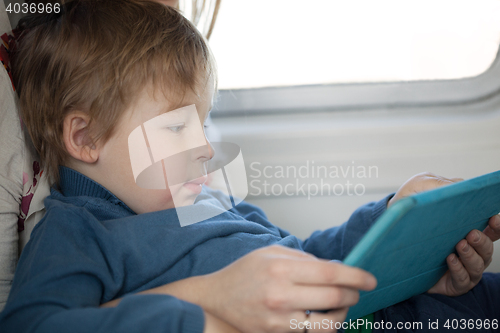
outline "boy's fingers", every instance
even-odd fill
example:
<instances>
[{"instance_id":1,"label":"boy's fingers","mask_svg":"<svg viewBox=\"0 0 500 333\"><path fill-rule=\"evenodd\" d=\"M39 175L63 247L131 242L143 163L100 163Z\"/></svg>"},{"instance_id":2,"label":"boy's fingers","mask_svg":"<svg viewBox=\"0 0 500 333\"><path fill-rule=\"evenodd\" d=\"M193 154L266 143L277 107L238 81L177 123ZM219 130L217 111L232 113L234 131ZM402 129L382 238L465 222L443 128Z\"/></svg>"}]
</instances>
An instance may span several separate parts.
<instances>
[{"instance_id":1,"label":"boy's fingers","mask_svg":"<svg viewBox=\"0 0 500 333\"><path fill-rule=\"evenodd\" d=\"M450 180L453 182L460 182L464 180L463 178L451 178Z\"/></svg>"},{"instance_id":2,"label":"boy's fingers","mask_svg":"<svg viewBox=\"0 0 500 333\"><path fill-rule=\"evenodd\" d=\"M472 246L475 251L483 260L483 269L487 267L491 263L493 254L494 248L492 240L483 233L478 230L472 230L466 237L466 241Z\"/></svg>"},{"instance_id":3,"label":"boy's fingers","mask_svg":"<svg viewBox=\"0 0 500 333\"><path fill-rule=\"evenodd\" d=\"M456 249L460 257L460 261L464 267L468 274L469 278L473 283L477 283L481 279L485 266L484 260L466 240L462 240L457 244Z\"/></svg>"},{"instance_id":4,"label":"boy's fingers","mask_svg":"<svg viewBox=\"0 0 500 333\"><path fill-rule=\"evenodd\" d=\"M448 178L434 175L428 178L428 182L425 185L427 190L433 189L439 187L451 184L452 183L463 181L463 179L461 178Z\"/></svg>"},{"instance_id":5,"label":"boy's fingers","mask_svg":"<svg viewBox=\"0 0 500 333\"><path fill-rule=\"evenodd\" d=\"M454 253L447 258L448 266L450 272L450 276L453 288L458 294L462 294L465 290L465 292L469 290L470 283L470 279L469 274L465 268Z\"/></svg>"},{"instance_id":6,"label":"boy's fingers","mask_svg":"<svg viewBox=\"0 0 500 333\"><path fill-rule=\"evenodd\" d=\"M500 239L500 215L496 215L492 217L491 217L489 221L488 225L483 232L493 243L499 239Z\"/></svg>"},{"instance_id":7,"label":"boy's fingers","mask_svg":"<svg viewBox=\"0 0 500 333\"><path fill-rule=\"evenodd\" d=\"M319 260L315 261L309 260L293 264L292 271L290 274L293 282L302 284L325 285L330 285L341 286L355 289L370 290L376 287L376 280L372 274L358 268L347 266L342 264Z\"/></svg>"},{"instance_id":8,"label":"boy's fingers","mask_svg":"<svg viewBox=\"0 0 500 333\"><path fill-rule=\"evenodd\" d=\"M422 192L430 190L463 180L464 179L458 178L451 178L451 179L430 173L424 173L417 175L413 180L417 182L417 186L414 188L414 192Z\"/></svg>"}]
</instances>

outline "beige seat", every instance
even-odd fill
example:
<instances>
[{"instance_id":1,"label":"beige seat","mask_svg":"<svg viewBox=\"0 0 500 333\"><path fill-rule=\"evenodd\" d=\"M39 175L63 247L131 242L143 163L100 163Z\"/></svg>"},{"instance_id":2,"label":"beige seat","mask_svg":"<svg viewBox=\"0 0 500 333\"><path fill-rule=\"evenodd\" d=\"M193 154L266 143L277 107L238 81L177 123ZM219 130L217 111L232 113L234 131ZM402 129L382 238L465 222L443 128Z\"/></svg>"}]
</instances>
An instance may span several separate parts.
<instances>
[{"instance_id":1,"label":"beige seat","mask_svg":"<svg viewBox=\"0 0 500 333\"><path fill-rule=\"evenodd\" d=\"M21 249L24 247L35 224L40 220L44 213L43 200L49 193L49 187L41 169L36 171L37 156L29 138L22 128L17 108L17 97L6 69L3 65L0 69L0 199L0 311L4 307L10 288ZM0 0L0 35L10 32L11 28L3 0ZM18 232L18 223L25 227L23 231Z\"/></svg>"}]
</instances>

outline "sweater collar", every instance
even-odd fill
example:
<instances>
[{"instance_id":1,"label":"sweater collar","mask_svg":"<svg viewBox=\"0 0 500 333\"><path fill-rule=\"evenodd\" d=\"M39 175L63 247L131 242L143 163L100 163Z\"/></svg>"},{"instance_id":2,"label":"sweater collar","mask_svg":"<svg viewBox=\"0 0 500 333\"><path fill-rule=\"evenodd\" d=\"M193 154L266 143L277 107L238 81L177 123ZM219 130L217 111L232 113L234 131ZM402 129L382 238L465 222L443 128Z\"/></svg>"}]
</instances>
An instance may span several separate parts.
<instances>
[{"instance_id":1,"label":"sweater collar","mask_svg":"<svg viewBox=\"0 0 500 333\"><path fill-rule=\"evenodd\" d=\"M117 204L127 209L131 212L134 213L128 206L103 186L90 178L71 168L60 166L59 171L60 178L59 187L60 192L66 197L85 196L95 198L100 198L108 201L114 204Z\"/></svg>"}]
</instances>

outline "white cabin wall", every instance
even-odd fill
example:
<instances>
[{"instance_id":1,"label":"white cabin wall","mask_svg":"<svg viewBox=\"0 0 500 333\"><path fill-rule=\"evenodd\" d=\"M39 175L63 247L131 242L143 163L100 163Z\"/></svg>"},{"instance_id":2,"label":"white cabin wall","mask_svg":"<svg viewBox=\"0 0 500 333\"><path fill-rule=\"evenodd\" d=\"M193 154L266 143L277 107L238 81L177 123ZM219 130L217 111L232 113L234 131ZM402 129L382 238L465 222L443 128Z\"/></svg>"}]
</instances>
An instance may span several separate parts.
<instances>
[{"instance_id":1,"label":"white cabin wall","mask_svg":"<svg viewBox=\"0 0 500 333\"><path fill-rule=\"evenodd\" d=\"M214 122L222 133L223 140L236 143L241 147L247 170L248 180L265 180L276 185L276 189L294 181L294 179L255 177L258 173L250 168L250 164L261 169L265 166L293 166L297 168L313 161L315 165L336 166L378 166L379 177L353 180L357 183L362 183L366 190L364 195L358 196L315 195L308 198L301 195L254 195L257 191L251 189L247 200L263 208L272 222L301 238L305 238L315 230L323 229L343 223L358 206L371 201L378 200L395 191L412 175L426 171L449 177L470 178L500 169L500 97L494 97L484 101L467 105L420 108L400 108L358 111L300 112L265 115L244 114L240 116L214 117ZM494 261L490 267L490 271L500 272L500 251L497 245ZM333 184L350 180L341 178L324 180ZM305 183L318 183L318 178L299 179Z\"/></svg>"}]
</instances>

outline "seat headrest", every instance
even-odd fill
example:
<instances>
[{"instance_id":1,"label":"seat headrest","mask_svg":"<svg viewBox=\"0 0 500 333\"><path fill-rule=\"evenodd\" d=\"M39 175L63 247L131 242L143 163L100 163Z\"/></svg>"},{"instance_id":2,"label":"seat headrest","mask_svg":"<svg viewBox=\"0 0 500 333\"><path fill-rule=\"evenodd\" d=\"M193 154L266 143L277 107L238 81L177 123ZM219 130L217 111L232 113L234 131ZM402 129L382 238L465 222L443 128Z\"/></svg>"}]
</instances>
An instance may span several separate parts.
<instances>
[{"instance_id":1,"label":"seat headrest","mask_svg":"<svg viewBox=\"0 0 500 333\"><path fill-rule=\"evenodd\" d=\"M0 35L11 31L12 29L10 23L9 18L7 14L6 9L4 2L4 0L0 0Z\"/></svg>"}]
</instances>

